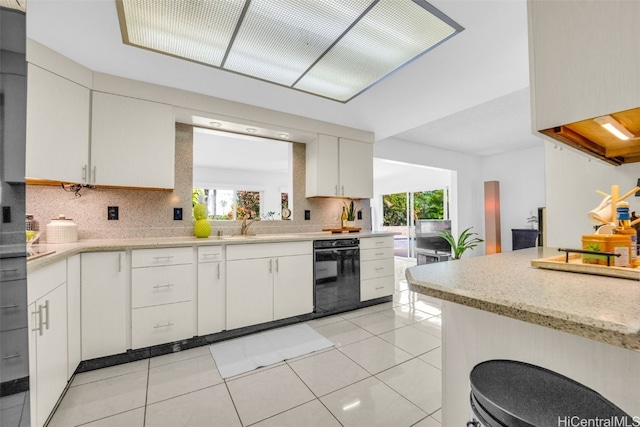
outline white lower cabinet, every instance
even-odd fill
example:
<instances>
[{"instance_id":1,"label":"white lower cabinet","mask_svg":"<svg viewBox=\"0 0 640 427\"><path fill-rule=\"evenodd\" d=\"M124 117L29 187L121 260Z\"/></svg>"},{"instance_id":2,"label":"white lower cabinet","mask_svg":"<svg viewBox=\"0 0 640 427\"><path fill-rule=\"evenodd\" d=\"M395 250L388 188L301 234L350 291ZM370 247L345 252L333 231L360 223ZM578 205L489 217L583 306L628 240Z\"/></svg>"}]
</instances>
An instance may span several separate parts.
<instances>
[{"instance_id":1,"label":"white lower cabinet","mask_svg":"<svg viewBox=\"0 0 640 427\"><path fill-rule=\"evenodd\" d=\"M132 294L131 328L132 348L136 349L180 340L190 338L196 335L196 289L193 260L193 247L183 248L142 249L132 251L131 296Z\"/></svg>"},{"instance_id":2,"label":"white lower cabinet","mask_svg":"<svg viewBox=\"0 0 640 427\"><path fill-rule=\"evenodd\" d=\"M234 329L312 312L313 308L312 242L288 242L286 243L239 245L229 246L226 253L227 261L227 329Z\"/></svg>"},{"instance_id":3,"label":"white lower cabinet","mask_svg":"<svg viewBox=\"0 0 640 427\"><path fill-rule=\"evenodd\" d=\"M198 268L197 289L198 322L197 335L201 336L218 332L226 329L225 272L225 267L222 246L205 246L198 248Z\"/></svg>"},{"instance_id":4,"label":"white lower cabinet","mask_svg":"<svg viewBox=\"0 0 640 427\"><path fill-rule=\"evenodd\" d=\"M126 259L126 255L124 251L106 252L85 253L81 254L81 283L82 361L100 357L123 353L127 350L127 333L128 319Z\"/></svg>"},{"instance_id":5,"label":"white lower cabinet","mask_svg":"<svg viewBox=\"0 0 640 427\"><path fill-rule=\"evenodd\" d=\"M43 426L65 388L68 380L67 333L67 308L66 261L61 261L36 271L28 276L29 302L29 344L31 419L32 425L38 427Z\"/></svg>"},{"instance_id":6,"label":"white lower cabinet","mask_svg":"<svg viewBox=\"0 0 640 427\"><path fill-rule=\"evenodd\" d=\"M68 363L67 378L70 379L81 362L81 288L80 265L80 255L75 255L67 260L67 315L68 347Z\"/></svg>"},{"instance_id":7,"label":"white lower cabinet","mask_svg":"<svg viewBox=\"0 0 640 427\"><path fill-rule=\"evenodd\" d=\"M394 253L393 248L394 243L392 235L391 236L360 238L361 297L361 301L365 301L391 295L394 293L395 279Z\"/></svg>"}]
</instances>

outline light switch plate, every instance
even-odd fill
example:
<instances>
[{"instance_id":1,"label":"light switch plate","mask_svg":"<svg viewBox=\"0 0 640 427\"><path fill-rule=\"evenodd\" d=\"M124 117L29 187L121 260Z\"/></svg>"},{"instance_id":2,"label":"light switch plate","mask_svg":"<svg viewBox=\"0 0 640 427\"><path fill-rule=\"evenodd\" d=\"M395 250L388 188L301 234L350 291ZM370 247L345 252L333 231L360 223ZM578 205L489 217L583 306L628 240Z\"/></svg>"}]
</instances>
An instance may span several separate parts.
<instances>
[{"instance_id":1,"label":"light switch plate","mask_svg":"<svg viewBox=\"0 0 640 427\"><path fill-rule=\"evenodd\" d=\"M183 209L181 208L177 208L177 207L173 209L173 219L176 220L180 220L180 222L183 218Z\"/></svg>"},{"instance_id":2,"label":"light switch plate","mask_svg":"<svg viewBox=\"0 0 640 427\"><path fill-rule=\"evenodd\" d=\"M305 210L304 213L304 219L306 220L310 220L311 215L310 210Z\"/></svg>"},{"instance_id":3,"label":"light switch plate","mask_svg":"<svg viewBox=\"0 0 640 427\"><path fill-rule=\"evenodd\" d=\"M110 220L118 220L119 218L119 207L117 206L108 206L107 215L107 219Z\"/></svg>"}]
</instances>

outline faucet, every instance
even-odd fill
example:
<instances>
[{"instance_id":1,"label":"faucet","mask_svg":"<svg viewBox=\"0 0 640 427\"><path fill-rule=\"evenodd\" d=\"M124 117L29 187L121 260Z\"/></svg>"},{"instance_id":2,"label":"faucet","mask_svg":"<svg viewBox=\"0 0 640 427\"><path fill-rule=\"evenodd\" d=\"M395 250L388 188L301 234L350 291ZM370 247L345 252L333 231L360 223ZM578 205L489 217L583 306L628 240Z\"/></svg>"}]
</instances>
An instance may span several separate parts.
<instances>
[{"instance_id":1,"label":"faucet","mask_svg":"<svg viewBox=\"0 0 640 427\"><path fill-rule=\"evenodd\" d=\"M243 235L247 235L247 231L252 224L257 221L261 221L259 217L247 222L247 217L245 217L242 222L241 227L241 234Z\"/></svg>"}]
</instances>

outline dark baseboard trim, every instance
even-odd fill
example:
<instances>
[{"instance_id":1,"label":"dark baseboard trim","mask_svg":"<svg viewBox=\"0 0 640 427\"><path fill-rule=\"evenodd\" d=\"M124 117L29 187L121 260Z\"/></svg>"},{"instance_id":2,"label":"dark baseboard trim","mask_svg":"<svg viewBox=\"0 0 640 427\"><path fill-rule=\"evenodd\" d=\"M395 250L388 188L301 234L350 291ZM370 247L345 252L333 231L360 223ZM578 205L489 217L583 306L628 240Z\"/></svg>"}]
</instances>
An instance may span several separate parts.
<instances>
[{"instance_id":1,"label":"dark baseboard trim","mask_svg":"<svg viewBox=\"0 0 640 427\"><path fill-rule=\"evenodd\" d=\"M279 327L286 326L340 313L392 301L392 296L388 296L360 303L357 307L353 307L333 312L319 314L313 313L293 317L265 323L212 334L203 336L198 336L183 340L135 350L129 350L124 353L83 361L79 365L75 372L80 373L163 355L212 344L218 342L243 336Z\"/></svg>"},{"instance_id":2,"label":"dark baseboard trim","mask_svg":"<svg viewBox=\"0 0 640 427\"><path fill-rule=\"evenodd\" d=\"M0 397L2 397L19 393L24 392L29 390L29 376L17 379L0 383Z\"/></svg>"}]
</instances>

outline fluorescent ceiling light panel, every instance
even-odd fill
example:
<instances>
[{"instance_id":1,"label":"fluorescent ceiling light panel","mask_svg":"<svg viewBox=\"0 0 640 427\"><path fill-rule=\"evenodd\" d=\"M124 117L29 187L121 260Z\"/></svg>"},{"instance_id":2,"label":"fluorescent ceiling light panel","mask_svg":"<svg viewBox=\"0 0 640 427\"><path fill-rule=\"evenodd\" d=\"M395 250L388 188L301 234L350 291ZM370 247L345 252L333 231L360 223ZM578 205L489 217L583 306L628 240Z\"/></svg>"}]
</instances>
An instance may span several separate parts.
<instances>
[{"instance_id":1,"label":"fluorescent ceiling light panel","mask_svg":"<svg viewBox=\"0 0 640 427\"><path fill-rule=\"evenodd\" d=\"M636 137L633 133L632 133L625 127L611 116L607 115L593 119L604 128L618 138L622 140L628 140Z\"/></svg>"},{"instance_id":2,"label":"fluorescent ceiling light panel","mask_svg":"<svg viewBox=\"0 0 640 427\"><path fill-rule=\"evenodd\" d=\"M129 0L116 0L124 43L196 62L342 102L347 102L385 77L461 31L462 27L423 0Z\"/></svg>"}]
</instances>

